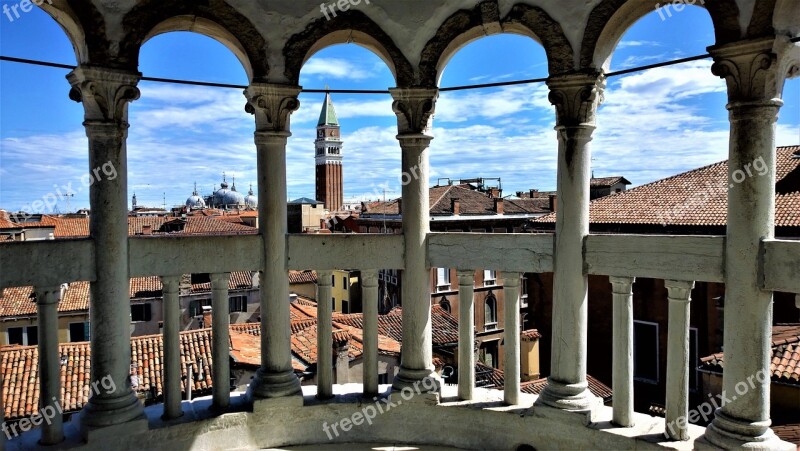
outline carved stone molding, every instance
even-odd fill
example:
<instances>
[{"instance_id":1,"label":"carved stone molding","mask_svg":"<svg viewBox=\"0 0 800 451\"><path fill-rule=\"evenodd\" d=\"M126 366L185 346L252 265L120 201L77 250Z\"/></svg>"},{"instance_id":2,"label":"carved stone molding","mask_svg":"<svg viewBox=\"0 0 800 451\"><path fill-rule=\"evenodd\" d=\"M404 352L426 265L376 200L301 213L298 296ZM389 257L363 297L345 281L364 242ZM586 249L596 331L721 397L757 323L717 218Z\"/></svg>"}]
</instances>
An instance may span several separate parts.
<instances>
[{"instance_id":1,"label":"carved stone molding","mask_svg":"<svg viewBox=\"0 0 800 451\"><path fill-rule=\"evenodd\" d=\"M140 92L137 86L142 74L116 70L84 66L80 66L66 76L72 87L69 95L71 99L84 105L86 122L114 123L118 125L127 125L127 109L129 102L136 100L140 97Z\"/></svg>"},{"instance_id":2,"label":"carved stone molding","mask_svg":"<svg viewBox=\"0 0 800 451\"><path fill-rule=\"evenodd\" d=\"M728 87L728 97L731 104L760 102L780 106L780 98L785 80L800 75L800 60L798 47L782 39L770 38L736 43L709 49L715 61L711 69L713 74L725 79Z\"/></svg>"},{"instance_id":3,"label":"carved stone molding","mask_svg":"<svg viewBox=\"0 0 800 451\"><path fill-rule=\"evenodd\" d=\"M373 270L361 270L361 279L362 287L370 288L374 288L378 287L378 272Z\"/></svg>"},{"instance_id":4,"label":"carved stone molding","mask_svg":"<svg viewBox=\"0 0 800 451\"><path fill-rule=\"evenodd\" d=\"M439 89L425 89L421 88L417 89L396 88L390 90L392 96L394 100L392 107L398 118L398 127L399 135L416 134L416 135L429 133L432 119L435 111L435 106L439 93Z\"/></svg>"},{"instance_id":5,"label":"carved stone molding","mask_svg":"<svg viewBox=\"0 0 800 451\"><path fill-rule=\"evenodd\" d=\"M290 137L290 115L300 107L298 97L301 91L300 86L294 86L270 84L252 84L244 92L247 99L246 111L255 116L256 126L256 132L263 133L284 134Z\"/></svg>"},{"instance_id":6,"label":"carved stone molding","mask_svg":"<svg viewBox=\"0 0 800 451\"><path fill-rule=\"evenodd\" d=\"M58 304L62 297L61 286L52 286L48 287L46 286L44 287L36 287L35 294L36 294L35 301L38 305L45 305Z\"/></svg>"},{"instance_id":7,"label":"carved stone molding","mask_svg":"<svg viewBox=\"0 0 800 451\"><path fill-rule=\"evenodd\" d=\"M689 302L690 300L691 292L695 284L693 281L687 281L665 280L665 286L668 291L668 297L670 301L685 302Z\"/></svg>"},{"instance_id":8,"label":"carved stone molding","mask_svg":"<svg viewBox=\"0 0 800 451\"><path fill-rule=\"evenodd\" d=\"M602 102L605 85L605 77L600 73L592 75L573 75L549 78L547 84L550 89L549 100L556 108L557 126L569 127L580 126L594 126L595 122L597 109Z\"/></svg>"}]
</instances>

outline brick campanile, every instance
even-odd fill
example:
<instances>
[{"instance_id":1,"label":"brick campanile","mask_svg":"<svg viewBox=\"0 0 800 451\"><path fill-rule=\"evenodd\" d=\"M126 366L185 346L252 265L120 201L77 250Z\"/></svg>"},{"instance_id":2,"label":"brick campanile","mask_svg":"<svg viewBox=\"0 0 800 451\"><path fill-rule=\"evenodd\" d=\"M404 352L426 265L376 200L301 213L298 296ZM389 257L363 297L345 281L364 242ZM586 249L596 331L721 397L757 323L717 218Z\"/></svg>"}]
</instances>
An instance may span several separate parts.
<instances>
[{"instance_id":1,"label":"brick campanile","mask_svg":"<svg viewBox=\"0 0 800 451\"><path fill-rule=\"evenodd\" d=\"M316 167L316 200L322 202L328 211L337 211L342 208L344 197L343 193L342 142L340 134L340 126L329 93L327 93L325 99L317 126L317 137L315 141L316 155L315 159Z\"/></svg>"}]
</instances>

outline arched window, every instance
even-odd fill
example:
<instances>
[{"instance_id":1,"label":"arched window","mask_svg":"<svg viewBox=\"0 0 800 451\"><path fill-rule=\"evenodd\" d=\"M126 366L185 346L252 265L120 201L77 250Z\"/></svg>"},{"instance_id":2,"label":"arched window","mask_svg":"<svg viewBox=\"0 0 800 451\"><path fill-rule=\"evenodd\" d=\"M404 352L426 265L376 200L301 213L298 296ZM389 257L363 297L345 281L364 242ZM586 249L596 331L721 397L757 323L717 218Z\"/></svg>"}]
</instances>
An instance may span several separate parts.
<instances>
[{"instance_id":1,"label":"arched window","mask_svg":"<svg viewBox=\"0 0 800 451\"><path fill-rule=\"evenodd\" d=\"M446 297L442 297L440 301L439 302L439 306L443 309L449 313L451 313L452 309L451 305L449 301Z\"/></svg>"},{"instance_id":2,"label":"arched window","mask_svg":"<svg viewBox=\"0 0 800 451\"><path fill-rule=\"evenodd\" d=\"M488 330L497 328L497 302L495 296L490 292L485 299L484 312L485 321L484 328Z\"/></svg>"}]
</instances>

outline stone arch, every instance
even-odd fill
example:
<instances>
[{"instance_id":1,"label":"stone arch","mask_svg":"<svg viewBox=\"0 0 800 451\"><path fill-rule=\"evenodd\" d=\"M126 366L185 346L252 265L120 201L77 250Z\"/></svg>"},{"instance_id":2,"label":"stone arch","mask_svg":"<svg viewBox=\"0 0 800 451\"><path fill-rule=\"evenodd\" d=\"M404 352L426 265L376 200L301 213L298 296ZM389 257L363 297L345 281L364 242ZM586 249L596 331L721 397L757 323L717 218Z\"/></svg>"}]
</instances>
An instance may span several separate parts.
<instances>
[{"instance_id":1,"label":"stone arch","mask_svg":"<svg viewBox=\"0 0 800 451\"><path fill-rule=\"evenodd\" d=\"M800 15L800 2L793 0L776 0L772 16L772 24L775 31L791 36L800 36L800 23L797 19Z\"/></svg>"},{"instance_id":2,"label":"stone arch","mask_svg":"<svg viewBox=\"0 0 800 451\"><path fill-rule=\"evenodd\" d=\"M427 87L435 87L448 61L462 48L472 41L487 35L505 32L523 35L531 38L543 45L545 49L551 74L569 72L574 65L573 50L562 30L560 25L539 7L519 4L514 6L506 17L501 20L497 0L489 0L480 3L470 10L459 10L445 20L423 49L420 60L420 85Z\"/></svg>"},{"instance_id":3,"label":"stone arch","mask_svg":"<svg viewBox=\"0 0 800 451\"><path fill-rule=\"evenodd\" d=\"M414 78L413 68L405 56L395 44L393 40L373 21L361 11L351 10L338 13L336 17L329 20L321 18L309 23L303 31L295 34L288 40L283 50L285 61L285 76L290 82L298 84L301 70L306 61L319 51L329 46L351 42L366 48L374 53L384 61L392 73L398 86L405 87L412 86Z\"/></svg>"},{"instance_id":4,"label":"stone arch","mask_svg":"<svg viewBox=\"0 0 800 451\"><path fill-rule=\"evenodd\" d=\"M194 2L165 2L161 0L147 0L140 3L124 16L123 23L127 36L120 44L119 60L132 69L138 68L139 52L146 41L160 34L175 31L191 31L211 37L227 47L241 61L250 82L267 82L269 67L267 60L267 45L263 37L248 19L222 0L211 0L205 5Z\"/></svg>"},{"instance_id":5,"label":"stone arch","mask_svg":"<svg viewBox=\"0 0 800 451\"><path fill-rule=\"evenodd\" d=\"M633 24L643 17L657 10L659 4L670 4L661 0L602 0L592 11L589 15L590 19L586 26L580 52L580 68L585 69L608 69L611 55L624 34ZM714 24L716 45L735 41L741 37L741 29L739 23L739 11L735 0L706 1L704 5L698 0L694 4L707 10ZM691 4L691 0L686 3Z\"/></svg>"},{"instance_id":6,"label":"stone arch","mask_svg":"<svg viewBox=\"0 0 800 451\"><path fill-rule=\"evenodd\" d=\"M72 44L77 64L95 64L108 61L108 51L109 47L106 37L105 21L102 15L91 2L83 2L73 5L69 4L65 1L56 1L52 2L43 2L39 7L59 24Z\"/></svg>"}]
</instances>

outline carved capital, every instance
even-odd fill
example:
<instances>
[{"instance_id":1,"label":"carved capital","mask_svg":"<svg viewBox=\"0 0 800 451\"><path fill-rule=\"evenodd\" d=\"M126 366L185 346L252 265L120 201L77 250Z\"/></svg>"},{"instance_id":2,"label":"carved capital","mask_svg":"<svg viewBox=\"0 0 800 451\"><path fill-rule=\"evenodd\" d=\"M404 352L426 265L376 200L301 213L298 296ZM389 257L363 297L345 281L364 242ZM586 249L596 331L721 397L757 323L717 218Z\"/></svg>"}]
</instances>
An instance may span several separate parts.
<instances>
[{"instance_id":1,"label":"carved capital","mask_svg":"<svg viewBox=\"0 0 800 451\"><path fill-rule=\"evenodd\" d=\"M398 119L398 131L399 135L414 135L427 134L430 129L432 120L435 110L435 106L439 93L439 89L429 89L415 88L411 89L401 88L390 89L394 101L392 107Z\"/></svg>"},{"instance_id":2,"label":"carved capital","mask_svg":"<svg viewBox=\"0 0 800 451\"><path fill-rule=\"evenodd\" d=\"M711 69L712 73L726 80L729 102L733 105L739 103L757 103L775 106L781 106L780 98L785 80L800 74L800 48L784 39L769 38L735 43L723 46L710 48L709 50L715 61Z\"/></svg>"},{"instance_id":3,"label":"carved capital","mask_svg":"<svg viewBox=\"0 0 800 451\"><path fill-rule=\"evenodd\" d=\"M317 282L318 287L332 287L332 279L334 272L330 270L320 270L316 272L318 273Z\"/></svg>"},{"instance_id":4,"label":"carved capital","mask_svg":"<svg viewBox=\"0 0 800 451\"><path fill-rule=\"evenodd\" d=\"M580 74L555 77L548 79L547 84L550 89L549 100L556 108L557 126L565 127L584 126L594 127L597 109L603 100L603 94L605 87L605 77L601 74L586 75Z\"/></svg>"},{"instance_id":5,"label":"carved capital","mask_svg":"<svg viewBox=\"0 0 800 451\"><path fill-rule=\"evenodd\" d=\"M213 291L224 290L229 290L230 273L225 273L211 273L210 276L211 286Z\"/></svg>"},{"instance_id":6,"label":"carved capital","mask_svg":"<svg viewBox=\"0 0 800 451\"><path fill-rule=\"evenodd\" d=\"M361 283L363 288L374 288L378 287L378 272L374 270L361 270Z\"/></svg>"},{"instance_id":7,"label":"carved capital","mask_svg":"<svg viewBox=\"0 0 800 451\"><path fill-rule=\"evenodd\" d=\"M468 270L457 269L457 274L459 286L464 287L470 287L474 286L474 278L475 270L466 269Z\"/></svg>"},{"instance_id":8,"label":"carved capital","mask_svg":"<svg viewBox=\"0 0 800 451\"><path fill-rule=\"evenodd\" d=\"M180 288L181 282L181 276L161 276L162 290L164 294L178 294Z\"/></svg>"},{"instance_id":9,"label":"carved capital","mask_svg":"<svg viewBox=\"0 0 800 451\"><path fill-rule=\"evenodd\" d=\"M41 306L52 305L57 305L60 301L62 297L62 286L45 286L43 287L36 287L35 296L35 300L36 304Z\"/></svg>"},{"instance_id":10,"label":"carved capital","mask_svg":"<svg viewBox=\"0 0 800 451\"><path fill-rule=\"evenodd\" d=\"M244 92L247 99L245 110L255 116L257 132L268 133L279 133L290 137L290 115L300 107L298 97L301 91L300 87L294 86L271 84L252 84Z\"/></svg>"},{"instance_id":11,"label":"carved capital","mask_svg":"<svg viewBox=\"0 0 800 451\"><path fill-rule=\"evenodd\" d=\"M105 123L110 123L127 126L127 120L128 104L140 97L140 92L137 86L142 74L116 70L83 66L79 66L66 76L72 87L69 95L72 100L84 104L86 122Z\"/></svg>"},{"instance_id":12,"label":"carved capital","mask_svg":"<svg viewBox=\"0 0 800 451\"><path fill-rule=\"evenodd\" d=\"M689 302L691 299L691 291L694 287L695 283L692 281L665 280L665 286L668 291L668 297L670 301L679 302Z\"/></svg>"},{"instance_id":13,"label":"carved capital","mask_svg":"<svg viewBox=\"0 0 800 451\"><path fill-rule=\"evenodd\" d=\"M635 277L628 277L610 276L609 280L612 286L612 292L617 294L632 295L632 290L633 284L635 281Z\"/></svg>"},{"instance_id":14,"label":"carved capital","mask_svg":"<svg viewBox=\"0 0 800 451\"><path fill-rule=\"evenodd\" d=\"M521 274L516 272L504 272L502 275L503 284L504 288L519 288L520 282Z\"/></svg>"}]
</instances>

